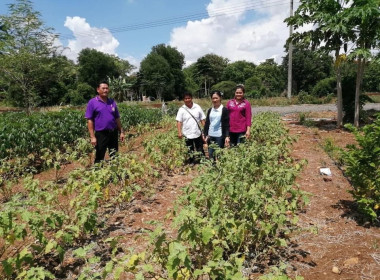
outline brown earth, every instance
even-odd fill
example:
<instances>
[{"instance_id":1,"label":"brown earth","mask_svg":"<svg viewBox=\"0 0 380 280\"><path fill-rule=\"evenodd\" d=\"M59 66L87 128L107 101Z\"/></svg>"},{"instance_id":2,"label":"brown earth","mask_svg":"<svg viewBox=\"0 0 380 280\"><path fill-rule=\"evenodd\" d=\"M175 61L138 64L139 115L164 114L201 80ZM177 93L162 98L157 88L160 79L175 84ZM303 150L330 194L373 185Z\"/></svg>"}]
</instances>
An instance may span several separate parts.
<instances>
[{"instance_id":1,"label":"brown earth","mask_svg":"<svg viewBox=\"0 0 380 280\"><path fill-rule=\"evenodd\" d=\"M296 181L301 189L310 193L310 203L300 215L299 225L306 231L293 237L294 246L290 249L294 254L292 274L303 276L306 280L323 279L380 279L380 228L366 223L358 213L352 197L348 192L352 187L350 183L336 163L324 152L322 147L327 139L331 140L336 145L344 149L347 144L354 144L355 140L352 134L344 130L336 129L335 124L326 122L318 127L309 128L293 123L287 124L291 134L299 137L293 148L293 157L297 159L306 159L308 163ZM320 175L320 167L330 168L332 176Z\"/></svg>"},{"instance_id":2,"label":"brown earth","mask_svg":"<svg viewBox=\"0 0 380 280\"><path fill-rule=\"evenodd\" d=\"M335 145L342 147L355 142L354 137L349 132L336 128L333 122L325 121L317 127L307 127L297 124L297 115L289 115L283 117L291 135L298 135L298 141L294 143L292 156L296 159L306 159L308 163L298 177L297 182L301 189L310 193L310 203L300 214L299 224L302 229L299 234L294 234L292 238L292 245L287 249L290 256L288 273L293 277L298 275L307 280L326 279L358 280L364 279L373 280L380 279L380 228L364 222L357 212L352 197L347 191L351 189L350 183L341 170L323 150L324 139L331 139ZM140 192L135 194L130 202L113 207L103 209L100 215L105 223L105 229L99 236L95 236L87 242L96 244L93 250L93 254L102 256L101 261L94 269L95 272L110 259L109 246L101 241L109 237L119 237L120 254L127 253L131 251L140 252L146 247L147 242L145 238L153 228L147 221L161 221L169 228L171 217L166 219L168 212L173 206L174 201L180 196L182 188L198 175L198 171L193 167L169 175L165 175L155 183L154 189L148 193ZM64 262L60 265L53 259L45 259L44 263L58 273L62 279L76 279L83 263L72 256L72 250L66 253ZM37 175L40 180L54 180L56 174L51 171ZM128 151L137 152L141 150L140 139L136 139L129 146ZM335 118L335 113L326 112L309 117ZM325 176L320 174L320 167L330 168L333 176ZM64 172L72 170L76 166L68 166ZM131 275L124 275L124 279L132 279ZM126 152L125 146L121 151Z\"/></svg>"}]
</instances>

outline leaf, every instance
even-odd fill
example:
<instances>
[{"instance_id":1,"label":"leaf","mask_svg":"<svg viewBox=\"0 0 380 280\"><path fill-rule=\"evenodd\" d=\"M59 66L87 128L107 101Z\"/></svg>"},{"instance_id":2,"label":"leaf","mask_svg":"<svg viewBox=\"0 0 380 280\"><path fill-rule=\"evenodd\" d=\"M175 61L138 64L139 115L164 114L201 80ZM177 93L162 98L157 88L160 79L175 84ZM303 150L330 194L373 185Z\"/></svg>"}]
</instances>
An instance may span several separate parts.
<instances>
[{"instance_id":1,"label":"leaf","mask_svg":"<svg viewBox=\"0 0 380 280\"><path fill-rule=\"evenodd\" d=\"M7 260L3 260L5 261L2 261L3 270L4 270L7 276L11 276L13 273L13 267L11 263Z\"/></svg>"},{"instance_id":2,"label":"leaf","mask_svg":"<svg viewBox=\"0 0 380 280\"><path fill-rule=\"evenodd\" d=\"M73 251L73 254L78 257L83 258L85 258L87 253L87 250L85 248L81 247Z\"/></svg>"},{"instance_id":3,"label":"leaf","mask_svg":"<svg viewBox=\"0 0 380 280\"><path fill-rule=\"evenodd\" d=\"M208 244L211 239L212 238L214 234L214 230L212 228L206 227L207 228L203 228L201 233L202 235L202 241L204 244Z\"/></svg>"},{"instance_id":4,"label":"leaf","mask_svg":"<svg viewBox=\"0 0 380 280\"><path fill-rule=\"evenodd\" d=\"M49 240L49 241L45 248L45 253L47 254L51 252L51 250L57 246L57 242L54 240Z\"/></svg>"}]
</instances>

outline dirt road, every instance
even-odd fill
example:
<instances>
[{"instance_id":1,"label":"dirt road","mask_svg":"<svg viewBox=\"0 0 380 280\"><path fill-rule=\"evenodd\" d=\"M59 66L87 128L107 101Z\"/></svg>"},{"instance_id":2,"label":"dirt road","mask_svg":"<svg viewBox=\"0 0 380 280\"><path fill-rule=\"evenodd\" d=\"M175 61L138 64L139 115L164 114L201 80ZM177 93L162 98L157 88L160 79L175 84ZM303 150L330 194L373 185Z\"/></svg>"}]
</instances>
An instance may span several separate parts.
<instances>
[{"instance_id":1,"label":"dirt road","mask_svg":"<svg viewBox=\"0 0 380 280\"><path fill-rule=\"evenodd\" d=\"M335 104L323 104L319 105L315 104L304 104L300 105L295 105L278 107L268 106L255 107L254 105L252 108L252 113L255 114L268 111L277 112L281 115L294 113L305 112L316 112L329 111L336 112L337 108ZM365 111L366 110L373 110L380 111L380 103L369 103L364 106Z\"/></svg>"}]
</instances>

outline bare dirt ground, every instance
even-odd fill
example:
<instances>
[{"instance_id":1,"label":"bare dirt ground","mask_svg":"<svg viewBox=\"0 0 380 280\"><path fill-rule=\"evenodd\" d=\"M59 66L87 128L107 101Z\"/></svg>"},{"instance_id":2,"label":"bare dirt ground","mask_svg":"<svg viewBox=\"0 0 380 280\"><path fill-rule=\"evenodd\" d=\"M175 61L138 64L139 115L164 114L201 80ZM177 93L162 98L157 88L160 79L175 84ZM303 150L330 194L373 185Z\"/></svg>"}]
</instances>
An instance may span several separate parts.
<instances>
[{"instance_id":1,"label":"bare dirt ground","mask_svg":"<svg viewBox=\"0 0 380 280\"><path fill-rule=\"evenodd\" d=\"M303 276L307 280L322 279L380 279L380 227L371 226L363 221L362 217L358 214L352 197L348 192L351 188L350 182L334 162L322 149L325 139L331 139L334 144L343 148L348 144L355 143L354 137L347 131L335 128L334 123L327 123L318 127L309 128L291 122L287 123L290 133L299 137L293 148L293 158L305 159L309 162L296 181L301 189L311 194L310 203L300 215L299 225L307 231L293 237L294 247L292 248L294 255L293 264L294 270L291 274ZM332 173L331 177L320 175L320 167L329 167ZM334 113L321 113L318 117L335 117ZM315 233L306 230L311 228Z\"/></svg>"},{"instance_id":2,"label":"bare dirt ground","mask_svg":"<svg viewBox=\"0 0 380 280\"><path fill-rule=\"evenodd\" d=\"M350 182L334 162L323 150L322 145L326 139L332 139L334 144L343 147L350 143L355 143L354 137L347 131L336 128L333 122L328 122L316 127L307 127L297 124L297 115L285 115L283 119L291 135L298 135L298 141L294 143L292 156L297 159L306 159L308 163L298 177L297 182L301 189L310 193L310 203L300 214L299 226L303 229L300 233L292 235L292 245L288 248L292 256L288 273L293 277L298 275L307 280L325 279L358 280L375 280L380 279L380 228L363 222L362 218L357 213L352 197L348 192L351 188ZM149 192L140 192L135 194L131 201L108 209L102 209L101 216L105 223L105 228L102 232L100 237L95 237L90 241L96 243L93 254L102 256L102 261L99 265L103 265L110 259L109 250L105 244L100 241L108 237L118 237L120 250L126 254L133 250L140 253L146 246L146 235L153 227L147 221L162 221L168 228L171 219L164 219L172 208L174 201L180 196L182 188L199 174L195 167L185 171L165 175L154 184L153 189ZM68 252L63 263L59 264L52 260L45 260L49 267L53 268L62 279L76 279L83 263L75 258ZM51 170L37 175L40 180L53 180L55 175ZM335 112L323 112L318 115L309 115L316 118L335 118ZM321 175L319 171L320 167L329 167L332 173L331 177ZM135 144L133 152L139 152L140 147ZM72 170L76 166L68 166L65 172ZM134 279L129 275L124 275L124 279ZM135 143L142 142L137 138Z\"/></svg>"}]
</instances>

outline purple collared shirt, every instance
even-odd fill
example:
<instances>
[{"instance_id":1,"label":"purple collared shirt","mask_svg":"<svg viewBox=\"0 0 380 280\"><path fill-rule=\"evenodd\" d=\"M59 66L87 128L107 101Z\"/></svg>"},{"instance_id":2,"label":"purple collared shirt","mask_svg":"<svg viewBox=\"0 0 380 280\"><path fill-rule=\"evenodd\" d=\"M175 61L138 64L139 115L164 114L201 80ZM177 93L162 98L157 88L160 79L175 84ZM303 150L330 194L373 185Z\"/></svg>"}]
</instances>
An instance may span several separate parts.
<instances>
[{"instance_id":1,"label":"purple collared shirt","mask_svg":"<svg viewBox=\"0 0 380 280\"><path fill-rule=\"evenodd\" d=\"M230 132L237 133L241 133L246 132L248 125L250 128L252 121L252 113L251 106L248 100L244 99L239 103L234 99L232 99L228 101L227 106L226 106L229 112L230 122Z\"/></svg>"},{"instance_id":2,"label":"purple collared shirt","mask_svg":"<svg viewBox=\"0 0 380 280\"><path fill-rule=\"evenodd\" d=\"M120 118L119 112L116 104L113 99L108 98L106 104L100 97L96 96L89 101L87 107L85 115L85 119L91 119L94 123L94 127L95 131L109 130L116 129L117 127L116 119Z\"/></svg>"}]
</instances>

